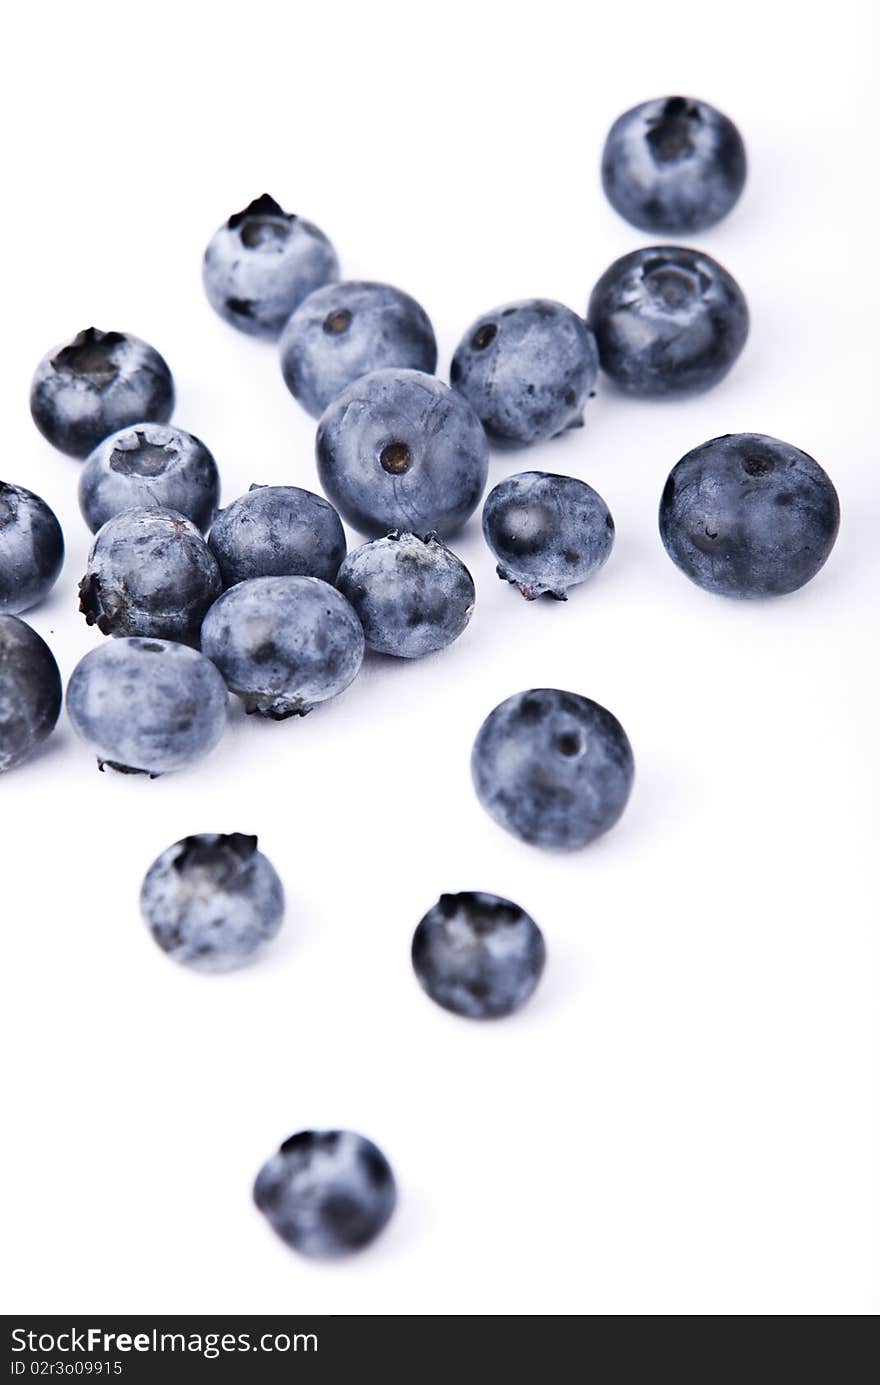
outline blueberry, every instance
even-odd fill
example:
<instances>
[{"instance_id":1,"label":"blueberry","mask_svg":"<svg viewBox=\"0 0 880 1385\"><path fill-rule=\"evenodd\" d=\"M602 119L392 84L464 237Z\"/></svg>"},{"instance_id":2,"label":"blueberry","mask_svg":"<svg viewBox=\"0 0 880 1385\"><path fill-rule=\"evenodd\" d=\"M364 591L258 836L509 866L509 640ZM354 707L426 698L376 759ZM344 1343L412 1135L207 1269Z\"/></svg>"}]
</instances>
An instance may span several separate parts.
<instances>
[{"instance_id":1,"label":"blueberry","mask_svg":"<svg viewBox=\"0 0 880 1385\"><path fill-rule=\"evenodd\" d=\"M472 753L471 766L475 789L484 808L501 826L524 841L538 846L570 849L582 847L616 824L626 805L634 777L633 754L625 732L615 717L602 706L580 695L555 689L534 689L509 697L491 712L478 733Z\"/></svg>"},{"instance_id":2,"label":"blueberry","mask_svg":"<svg viewBox=\"0 0 880 1385\"><path fill-rule=\"evenodd\" d=\"M79 585L80 607L89 625L96 625L105 635L153 637L197 645L202 619L223 588L217 563L196 527L182 515L169 510L134 508L120 512L99 529L89 556L87 571Z\"/></svg>"},{"instance_id":3,"label":"blueberry","mask_svg":"<svg viewBox=\"0 0 880 1385\"><path fill-rule=\"evenodd\" d=\"M814 577L831 553L839 528L839 502L833 483L818 463L800 449L763 434L730 434L709 441L690 451L671 471L660 504L660 531L664 547L675 564L695 583L709 592L732 597L757 598L794 592Z\"/></svg>"},{"instance_id":4,"label":"blueberry","mask_svg":"<svg viewBox=\"0 0 880 1385\"><path fill-rule=\"evenodd\" d=\"M79 501L81 511L92 532L123 510L134 507L155 507L177 511L188 518L203 532L210 525L218 505L220 481L215 459L202 441L182 429L164 424L142 423L136 427L123 429L103 440L90 454L80 474Z\"/></svg>"},{"instance_id":5,"label":"blueberry","mask_svg":"<svg viewBox=\"0 0 880 1385\"><path fill-rule=\"evenodd\" d=\"M527 600L547 594L564 601L568 588L586 580L609 559L614 540L614 523L605 501L590 486L573 477L539 472L525 472L502 480L488 495L483 510L482 523L485 540L498 561L497 572L501 579L516 585Z\"/></svg>"},{"instance_id":6,"label":"blueberry","mask_svg":"<svg viewBox=\"0 0 880 1385\"><path fill-rule=\"evenodd\" d=\"M94 749L100 767L156 776L187 766L212 750L222 737L227 715L227 692L221 676L210 660L188 646L163 640L122 637L99 645L79 661L68 683L66 701L68 714L77 734Z\"/></svg>"},{"instance_id":7,"label":"blueberry","mask_svg":"<svg viewBox=\"0 0 880 1385\"><path fill-rule=\"evenodd\" d=\"M367 646L376 652L406 658L417 658L444 648L456 640L468 624L475 604L474 583L465 565L433 534L421 539L413 534L394 531L386 537L369 542L351 553L342 565L336 585L348 599L361 621Z\"/></svg>"},{"instance_id":8,"label":"blueberry","mask_svg":"<svg viewBox=\"0 0 880 1385\"><path fill-rule=\"evenodd\" d=\"M50 443L64 453L83 458L112 433L142 421L167 422L174 407L174 387L170 370L161 355L151 346L133 335L99 330L92 327L82 331L68 344L53 348L38 365L31 384L30 409L37 428Z\"/></svg>"},{"instance_id":9,"label":"blueberry","mask_svg":"<svg viewBox=\"0 0 880 1385\"><path fill-rule=\"evenodd\" d=\"M158 946L174 960L203 971L222 972L247 964L261 945L273 938L280 928L284 909L283 887L275 869L259 850L256 835L205 833L187 837L165 850L153 863L144 879L140 898L142 913Z\"/></svg>"},{"instance_id":10,"label":"blueberry","mask_svg":"<svg viewBox=\"0 0 880 1385\"><path fill-rule=\"evenodd\" d=\"M412 941L412 962L417 977L425 992L438 1004L459 1015L477 1019L498 1018L516 1011L530 997L542 975L546 957L543 936L532 918L517 905L496 895L480 892L467 892L443 895L419 923Z\"/></svg>"},{"instance_id":11,"label":"blueberry","mask_svg":"<svg viewBox=\"0 0 880 1385\"><path fill-rule=\"evenodd\" d=\"M266 1217L274 1230L289 1246L310 1257L333 1258L361 1249L375 1239L392 1215L397 1200L393 1173L384 1155L373 1142L351 1131L302 1131L290 1137L262 1167L256 1179L253 1192L255 1204Z\"/></svg>"},{"instance_id":12,"label":"blueberry","mask_svg":"<svg viewBox=\"0 0 880 1385\"><path fill-rule=\"evenodd\" d=\"M55 728L61 709L62 687L58 667L49 647L31 627L13 615L0 614L0 773L16 766L30 757Z\"/></svg>"},{"instance_id":13,"label":"blueberry","mask_svg":"<svg viewBox=\"0 0 880 1385\"><path fill-rule=\"evenodd\" d=\"M365 376L346 388L326 410L318 425L316 445L318 469L323 489L351 525L374 538L396 529L417 533L437 532L445 536L460 528L476 508L485 486L488 470L488 444L481 424L468 403L442 382L422 372L384 369Z\"/></svg>"},{"instance_id":14,"label":"blueberry","mask_svg":"<svg viewBox=\"0 0 880 1385\"><path fill-rule=\"evenodd\" d=\"M532 444L555 436L570 428L583 425L583 409L595 386L598 373L598 353L593 333L582 319L561 303L544 299L528 299L497 308L473 322L457 348L450 369L451 384L469 402L491 436L511 444Z\"/></svg>"},{"instance_id":15,"label":"blueberry","mask_svg":"<svg viewBox=\"0 0 880 1385\"><path fill-rule=\"evenodd\" d=\"M64 558L63 534L55 514L42 498L24 488L0 481L0 613L17 613L36 605L46 597L59 576Z\"/></svg>"},{"instance_id":16,"label":"blueberry","mask_svg":"<svg viewBox=\"0 0 880 1385\"><path fill-rule=\"evenodd\" d=\"M211 305L224 320L249 335L276 337L299 304L315 289L338 278L337 255L325 234L310 222L286 212L268 194L263 194L221 226L208 244L203 261L203 285Z\"/></svg>"},{"instance_id":17,"label":"blueberry","mask_svg":"<svg viewBox=\"0 0 880 1385\"><path fill-rule=\"evenodd\" d=\"M210 532L208 544L218 563L224 586L229 587L248 579L267 576L313 576L333 584L346 552L346 540L339 516L326 500L306 490L291 486L252 486L250 491L219 514Z\"/></svg>"},{"instance_id":18,"label":"blueberry","mask_svg":"<svg viewBox=\"0 0 880 1385\"><path fill-rule=\"evenodd\" d=\"M292 314L280 342L282 372L289 391L316 418L346 386L369 372L389 367L408 368L430 373L436 369L437 347L432 324L422 307L410 295L383 283L345 281L315 290Z\"/></svg>"},{"instance_id":19,"label":"blueberry","mask_svg":"<svg viewBox=\"0 0 880 1385\"><path fill-rule=\"evenodd\" d=\"M233 585L209 610L202 627L202 649L221 672L230 690L243 700L247 711L279 720L309 713L315 706L340 694L358 674L364 651L364 637L359 620L346 599L330 585L314 577L259 577Z\"/></svg>"},{"instance_id":20,"label":"blueberry","mask_svg":"<svg viewBox=\"0 0 880 1385\"><path fill-rule=\"evenodd\" d=\"M715 225L732 209L742 192L746 177L746 156L742 138L732 121L708 103L678 96L647 101L623 113L611 127L603 150L601 170L604 190L614 209L633 225L645 231L663 234L693 234Z\"/></svg>"},{"instance_id":21,"label":"blueberry","mask_svg":"<svg viewBox=\"0 0 880 1385\"><path fill-rule=\"evenodd\" d=\"M601 367L626 393L646 397L683 394L710 388L725 376L741 352L747 338L749 322L747 305L739 285L718 263L700 251L682 247L656 246L633 251L614 262L598 281L589 300L588 320L596 334Z\"/></svg>"}]
</instances>

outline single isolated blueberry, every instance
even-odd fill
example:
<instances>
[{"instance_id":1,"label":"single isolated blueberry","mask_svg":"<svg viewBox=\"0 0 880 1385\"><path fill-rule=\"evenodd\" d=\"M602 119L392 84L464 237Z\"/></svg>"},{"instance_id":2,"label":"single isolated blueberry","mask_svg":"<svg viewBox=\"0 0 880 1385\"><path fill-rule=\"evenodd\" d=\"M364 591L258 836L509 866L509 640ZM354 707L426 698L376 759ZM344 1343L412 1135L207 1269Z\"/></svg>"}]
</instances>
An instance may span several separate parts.
<instances>
[{"instance_id":1,"label":"single isolated blueberry","mask_svg":"<svg viewBox=\"0 0 880 1385\"><path fill-rule=\"evenodd\" d=\"M396 1186L389 1163L375 1144L357 1133L338 1131L302 1131L288 1138L260 1170L253 1189L255 1205L264 1214L275 1232L292 1248L310 1257L333 1258L361 1249L373 1241L389 1220L396 1204Z\"/></svg>"},{"instance_id":2,"label":"single isolated blueberry","mask_svg":"<svg viewBox=\"0 0 880 1385\"><path fill-rule=\"evenodd\" d=\"M278 933L284 912L283 886L272 864L259 850L256 835L204 833L186 837L165 850L152 864L143 882L140 899L142 913L158 946L176 961L202 971L221 972L238 968L251 961L258 949Z\"/></svg>"},{"instance_id":3,"label":"single isolated blueberry","mask_svg":"<svg viewBox=\"0 0 880 1385\"><path fill-rule=\"evenodd\" d=\"M674 563L697 585L715 594L743 598L758 598L794 592L812 579L827 560L837 537L840 515L838 497L830 478L812 457L795 447L767 435L749 433L720 436L693 449L672 469L662 495L659 520L662 543Z\"/></svg>"},{"instance_id":4,"label":"single isolated blueberry","mask_svg":"<svg viewBox=\"0 0 880 1385\"><path fill-rule=\"evenodd\" d=\"M322 487L341 513L357 530L376 538L394 529L416 533L437 532L445 537L461 527L477 507L488 475L488 444L481 423L467 401L434 377L417 371L387 369L368 374L347 387L328 407L318 425L316 444L317 464Z\"/></svg>"},{"instance_id":5,"label":"single isolated blueberry","mask_svg":"<svg viewBox=\"0 0 880 1385\"><path fill-rule=\"evenodd\" d=\"M197 646L203 617L223 590L219 569L198 528L183 516L169 510L134 508L120 512L99 529L88 559L87 572L79 584L80 607L89 625L95 625L106 635L155 637Z\"/></svg>"},{"instance_id":6,"label":"single isolated blueberry","mask_svg":"<svg viewBox=\"0 0 880 1385\"><path fill-rule=\"evenodd\" d=\"M543 935L531 917L510 900L483 892L464 892L456 894L444 894L419 923L412 941L412 963L419 982L430 998L446 1009L469 1018L488 1019L506 1016L521 1007L534 991L543 972L546 954Z\"/></svg>"},{"instance_id":7,"label":"single isolated blueberry","mask_svg":"<svg viewBox=\"0 0 880 1385\"><path fill-rule=\"evenodd\" d=\"M278 720L308 713L318 704L337 696L352 682L361 667L365 640L359 620L347 600L333 587L317 578L299 576L254 578L230 587L208 611L202 627L202 650L219 669L229 689L243 701L247 711Z\"/></svg>"},{"instance_id":8,"label":"single isolated blueberry","mask_svg":"<svg viewBox=\"0 0 880 1385\"><path fill-rule=\"evenodd\" d=\"M362 624L367 647L379 653L415 659L447 647L465 630L475 606L475 589L469 571L435 534L424 537L393 531L387 537L370 542L351 552L342 565L337 581L338 588L350 602Z\"/></svg>"},{"instance_id":9,"label":"single isolated blueberry","mask_svg":"<svg viewBox=\"0 0 880 1385\"><path fill-rule=\"evenodd\" d=\"M132 334L104 332L90 326L66 344L55 347L39 363L31 384L30 409L36 426L52 445L68 455L83 458L109 435L141 421L167 422L174 408L174 386L169 367L161 355L151 346Z\"/></svg>"},{"instance_id":10,"label":"single isolated blueberry","mask_svg":"<svg viewBox=\"0 0 880 1385\"><path fill-rule=\"evenodd\" d=\"M281 576L313 576L333 584L346 553L346 539L338 514L324 498L297 487L252 485L250 490L217 515L207 542L218 564L225 588L256 577Z\"/></svg>"},{"instance_id":11,"label":"single isolated blueberry","mask_svg":"<svg viewBox=\"0 0 880 1385\"><path fill-rule=\"evenodd\" d=\"M42 498L24 488L0 481L0 613L18 613L36 605L46 597L58 578L64 560L64 541L62 531L55 514Z\"/></svg>"},{"instance_id":12,"label":"single isolated blueberry","mask_svg":"<svg viewBox=\"0 0 880 1385\"><path fill-rule=\"evenodd\" d=\"M524 472L505 479L490 492L483 507L482 523L484 536L497 561L497 574L501 579L517 586L528 601L546 594L565 601L568 588L586 580L603 566L612 551L615 531L613 519L602 497L587 484L573 477L540 472Z\"/></svg>"},{"instance_id":13,"label":"single isolated blueberry","mask_svg":"<svg viewBox=\"0 0 880 1385\"><path fill-rule=\"evenodd\" d=\"M203 442L182 429L164 424L141 423L137 427L122 429L103 440L90 454L81 471L78 491L80 509L92 532L125 509L155 507L178 511L204 532L211 523L219 501L220 479L214 458Z\"/></svg>"},{"instance_id":14,"label":"single isolated blueberry","mask_svg":"<svg viewBox=\"0 0 880 1385\"><path fill-rule=\"evenodd\" d=\"M711 388L726 375L744 347L750 320L744 294L730 274L706 254L688 247L654 246L633 251L614 262L596 284L589 301L588 320L596 335L601 367L621 389L635 396L654 397L686 394Z\"/></svg>"},{"instance_id":15,"label":"single isolated blueberry","mask_svg":"<svg viewBox=\"0 0 880 1385\"><path fill-rule=\"evenodd\" d=\"M296 308L284 331L280 341L281 369L289 391L316 418L351 382L375 370L396 367L433 373L437 360L437 346L431 322L420 303L402 291L383 283L345 281L318 288Z\"/></svg>"},{"instance_id":16,"label":"single isolated blueberry","mask_svg":"<svg viewBox=\"0 0 880 1385\"><path fill-rule=\"evenodd\" d=\"M60 713L62 700L62 684L57 664L48 646L31 627L13 615L0 614L0 773L19 765L30 757L54 729Z\"/></svg>"},{"instance_id":17,"label":"single isolated blueberry","mask_svg":"<svg viewBox=\"0 0 880 1385\"><path fill-rule=\"evenodd\" d=\"M484 808L501 826L525 842L544 847L571 849L582 847L615 825L625 808L633 784L634 768L631 746L619 721L602 706L580 695L555 689L534 689L511 696L494 709L480 728L472 751L471 767L475 789Z\"/></svg>"},{"instance_id":18,"label":"single isolated blueberry","mask_svg":"<svg viewBox=\"0 0 880 1385\"><path fill-rule=\"evenodd\" d=\"M603 187L610 203L623 218L644 231L663 234L693 234L715 225L734 207L744 187L747 169L744 143L734 122L706 102L678 96L647 101L623 113L612 125L603 150L601 169Z\"/></svg>"},{"instance_id":19,"label":"single isolated blueberry","mask_svg":"<svg viewBox=\"0 0 880 1385\"><path fill-rule=\"evenodd\" d=\"M159 639L123 638L105 642L81 659L68 682L66 699L67 711L76 733L94 750L101 770L104 766L126 773L143 773L153 777L185 767L208 753L219 742L226 724L228 696L221 675L207 657L184 645Z\"/></svg>"},{"instance_id":20,"label":"single isolated blueberry","mask_svg":"<svg viewBox=\"0 0 880 1385\"><path fill-rule=\"evenodd\" d=\"M294 310L315 289L338 278L338 258L329 240L319 228L294 214L286 213L270 195L264 193L220 227L207 246L203 262L203 283L210 304L223 319L247 334L276 338Z\"/></svg>"},{"instance_id":21,"label":"single isolated blueberry","mask_svg":"<svg viewBox=\"0 0 880 1385\"><path fill-rule=\"evenodd\" d=\"M522 445L543 441L582 424L585 404L595 389L599 366L596 342L592 331L579 316L561 303L544 299L528 299L491 310L471 325L456 350L450 369L451 386L466 398L491 436L505 442Z\"/></svg>"}]
</instances>

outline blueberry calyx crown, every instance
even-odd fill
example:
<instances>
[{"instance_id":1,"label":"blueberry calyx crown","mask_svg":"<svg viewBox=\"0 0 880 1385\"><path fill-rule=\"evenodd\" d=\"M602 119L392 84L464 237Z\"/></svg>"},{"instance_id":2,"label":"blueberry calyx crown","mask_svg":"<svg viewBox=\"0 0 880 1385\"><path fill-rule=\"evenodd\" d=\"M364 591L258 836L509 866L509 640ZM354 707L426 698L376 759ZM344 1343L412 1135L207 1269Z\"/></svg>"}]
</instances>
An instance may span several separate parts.
<instances>
[{"instance_id":1,"label":"blueberry calyx crown","mask_svg":"<svg viewBox=\"0 0 880 1385\"><path fill-rule=\"evenodd\" d=\"M250 219L262 217L275 217L291 222L296 219L295 214L286 213L282 207L269 194L265 193L255 199L244 209L230 216L227 223L228 229L234 230Z\"/></svg>"},{"instance_id":2,"label":"blueberry calyx crown","mask_svg":"<svg viewBox=\"0 0 880 1385\"><path fill-rule=\"evenodd\" d=\"M701 118L698 106L685 98L678 96L667 98L659 115L650 120L646 140L656 163L669 163L687 156L693 151L693 133Z\"/></svg>"},{"instance_id":3,"label":"blueberry calyx crown","mask_svg":"<svg viewBox=\"0 0 880 1385\"><path fill-rule=\"evenodd\" d=\"M79 332L70 343L63 347L51 360L52 368L63 373L85 377L98 388L103 388L114 380L119 370L114 359L116 348L126 340L124 334L112 331L104 332L92 326Z\"/></svg>"}]
</instances>

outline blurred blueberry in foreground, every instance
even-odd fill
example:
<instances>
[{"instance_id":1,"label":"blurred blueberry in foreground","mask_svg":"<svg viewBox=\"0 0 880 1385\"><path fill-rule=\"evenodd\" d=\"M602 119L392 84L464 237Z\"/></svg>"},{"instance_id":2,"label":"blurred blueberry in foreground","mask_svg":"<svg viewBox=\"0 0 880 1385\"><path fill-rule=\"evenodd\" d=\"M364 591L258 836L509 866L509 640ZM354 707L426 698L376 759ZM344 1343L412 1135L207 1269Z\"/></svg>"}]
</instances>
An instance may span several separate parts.
<instances>
[{"instance_id":1,"label":"blurred blueberry in foreground","mask_svg":"<svg viewBox=\"0 0 880 1385\"><path fill-rule=\"evenodd\" d=\"M269 195L263 194L221 226L208 244L203 261L203 285L211 305L223 319L246 334L276 337L299 304L316 288L339 277L336 253L326 235L309 221L284 211Z\"/></svg>"},{"instance_id":2,"label":"blurred blueberry in foreground","mask_svg":"<svg viewBox=\"0 0 880 1385\"><path fill-rule=\"evenodd\" d=\"M544 938L534 921L517 905L496 895L480 892L444 894L419 923L412 941L412 961L416 976L426 993L438 1004L459 1015L477 1019L498 1018L516 1011L531 995L541 977L545 962Z\"/></svg>"},{"instance_id":3,"label":"blurred blueberry in foreground","mask_svg":"<svg viewBox=\"0 0 880 1385\"><path fill-rule=\"evenodd\" d=\"M44 437L60 451L76 457L85 457L100 441L119 430L143 421L167 422L174 408L174 388L170 370L161 355L150 345L129 333L104 332L92 327L80 332L71 342L53 348L38 365L31 384L30 404L33 420Z\"/></svg>"},{"instance_id":4,"label":"blurred blueberry in foreground","mask_svg":"<svg viewBox=\"0 0 880 1385\"><path fill-rule=\"evenodd\" d=\"M393 532L386 537L366 544L350 553L340 569L337 586L350 602L362 624L367 647L377 652L404 658L417 658L446 647L462 633L469 621L475 604L475 587L466 566L433 534L422 539L413 534Z\"/></svg>"},{"instance_id":5,"label":"blurred blueberry in foreground","mask_svg":"<svg viewBox=\"0 0 880 1385\"><path fill-rule=\"evenodd\" d=\"M282 335L280 346L282 372L289 391L316 418L348 384L369 372L390 367L407 368L432 373L437 363L437 346L431 322L419 303L403 291L382 283L345 281L324 286L308 296L293 313Z\"/></svg>"},{"instance_id":6,"label":"blurred blueberry in foreground","mask_svg":"<svg viewBox=\"0 0 880 1385\"><path fill-rule=\"evenodd\" d=\"M208 539L208 545L217 561L225 588L256 577L281 576L313 576L333 584L346 552L346 540L340 519L333 507L322 497L294 486L254 486L217 516Z\"/></svg>"},{"instance_id":7,"label":"blurred blueberry in foreground","mask_svg":"<svg viewBox=\"0 0 880 1385\"><path fill-rule=\"evenodd\" d=\"M173 960L203 971L219 972L235 969L249 962L260 947L275 936L281 925L284 908L283 886L273 866L259 850L256 835L204 833L186 837L165 850L151 866L144 879L140 900L142 912L156 942Z\"/></svg>"},{"instance_id":8,"label":"blurred blueberry in foreground","mask_svg":"<svg viewBox=\"0 0 880 1385\"><path fill-rule=\"evenodd\" d=\"M512 695L493 710L481 727L473 747L471 767L476 792L485 810L504 828L522 840L538 846L570 849L582 847L612 827L621 816L630 794L634 773L632 750L624 730L615 717L602 706L577 694L545 687Z\"/></svg>"},{"instance_id":9,"label":"blurred blueberry in foreground","mask_svg":"<svg viewBox=\"0 0 880 1385\"><path fill-rule=\"evenodd\" d=\"M660 509L660 532L665 549L673 561L693 582L708 591L730 597L755 598L791 593L812 579L827 560L837 536L840 516L838 497L830 478L814 459L794 446L763 434L732 434L713 439L692 450L673 468L663 492Z\"/></svg>"},{"instance_id":10,"label":"blurred blueberry in foreground","mask_svg":"<svg viewBox=\"0 0 880 1385\"><path fill-rule=\"evenodd\" d=\"M392 1215L397 1199L395 1181L387 1160L375 1144L357 1133L338 1131L302 1131L286 1140L259 1172L254 1187L254 1201L277 1234L292 1248L310 1257L334 1258L363 1248L375 1239Z\"/></svg>"},{"instance_id":11,"label":"blurred blueberry in foreground","mask_svg":"<svg viewBox=\"0 0 880 1385\"><path fill-rule=\"evenodd\" d=\"M60 713L62 701L62 684L57 664L49 647L31 627L13 615L1 614L0 619L0 773L19 765L30 757L54 729Z\"/></svg>"},{"instance_id":12,"label":"blurred blueberry in foreground","mask_svg":"<svg viewBox=\"0 0 880 1385\"><path fill-rule=\"evenodd\" d=\"M450 372L451 386L467 399L491 437L519 445L543 441L582 424L585 404L594 390L598 373L598 355L594 335L584 321L563 304L547 299L528 299L494 309L475 321L466 332L453 357Z\"/></svg>"},{"instance_id":13,"label":"blurred blueberry in foreground","mask_svg":"<svg viewBox=\"0 0 880 1385\"><path fill-rule=\"evenodd\" d=\"M568 588L582 582L599 570L609 558L614 540L614 523L605 501L589 485L573 477L539 472L524 472L505 479L490 492L483 507L482 523L485 540L498 561L498 577L517 586L528 601L545 594L564 601Z\"/></svg>"},{"instance_id":14,"label":"blurred blueberry in foreground","mask_svg":"<svg viewBox=\"0 0 880 1385\"><path fill-rule=\"evenodd\" d=\"M36 605L48 595L60 574L64 557L64 541L62 531L55 514L42 498L22 487L0 481L0 613L19 613Z\"/></svg>"},{"instance_id":15,"label":"blurred blueberry in foreground","mask_svg":"<svg viewBox=\"0 0 880 1385\"><path fill-rule=\"evenodd\" d=\"M201 440L180 428L164 424L141 423L135 427L123 429L106 438L91 452L81 471L78 490L80 509L91 530L95 532L108 520L129 507L154 507L173 510L187 517L203 532L211 524L219 500L220 478L213 456Z\"/></svg>"},{"instance_id":16,"label":"blurred blueberry in foreground","mask_svg":"<svg viewBox=\"0 0 880 1385\"><path fill-rule=\"evenodd\" d=\"M693 234L715 225L732 209L742 192L746 177L746 152L739 132L731 120L708 103L679 96L650 100L625 112L614 122L604 145L601 168L604 191L615 210L634 226L653 234Z\"/></svg>"}]
</instances>

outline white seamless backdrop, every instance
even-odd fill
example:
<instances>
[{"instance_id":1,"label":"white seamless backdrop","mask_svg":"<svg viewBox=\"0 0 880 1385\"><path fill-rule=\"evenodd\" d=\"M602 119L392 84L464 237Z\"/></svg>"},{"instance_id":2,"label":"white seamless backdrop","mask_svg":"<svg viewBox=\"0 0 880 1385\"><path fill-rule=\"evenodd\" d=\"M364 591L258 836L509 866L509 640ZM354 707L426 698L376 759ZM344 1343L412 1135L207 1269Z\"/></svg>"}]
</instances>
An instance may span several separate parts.
<instances>
[{"instance_id":1,"label":"white seamless backdrop","mask_svg":"<svg viewBox=\"0 0 880 1385\"><path fill-rule=\"evenodd\" d=\"M492 480L529 467L570 472L591 482L611 505L619 537L609 566L566 604L525 603L496 579L475 519L453 545L474 573L479 598L471 628L445 655L407 666L372 658L344 698L302 721L261 725L233 710L226 741L201 767L154 782L101 774L64 720L40 758L0 782L6 1126L2 1210L6 1311L673 1314L857 1314L871 1311L871 896L875 882L877 699L876 219L866 172L875 165L871 5L840 0L831 26L802 4L656 5L372 4L138 7L88 2L20 10L3 86L3 477L42 493L62 518L69 555L52 599L27 617L53 647L64 676L101 638L75 610L89 536L76 508L78 466L42 441L27 415L29 374L45 349L88 324L137 332L165 353L179 386L175 418L215 451L227 504L253 481L316 486L312 423L285 391L273 347L238 335L213 315L200 288L200 252L217 224L264 189L322 226L337 244L346 276L386 279L417 295L436 322L444 375L459 335L479 312L516 297L548 294L583 312L592 283L613 258L647 241L604 203L596 166L610 120L640 98L679 90L712 100L740 123L752 161L748 189L734 214L696 242L735 273L752 305L752 335L739 364L719 389L685 403L628 402L602 383L583 430L528 452L493 456ZM739 429L771 432L815 454L838 485L844 522L828 567L800 594L764 604L723 602L692 587L662 553L655 512L667 471L695 443ZM484 816L469 785L468 752L479 722L502 697L532 684L575 688L612 708L629 732L638 764L635 794L618 828L587 851L562 857L524 848ZM174 967L154 947L138 917L138 884L158 851L198 830L254 831L285 881L289 910L280 940L252 970L211 979ZM345 1264L313 1265L286 1251L249 1202L260 1162L296 1128L342 1124L371 1135L393 1161L401 1192L398 1215L373 1249ZM447 1015L425 999L409 971L410 933L440 891L491 889L521 902L546 932L549 968L532 1004L510 1021L483 1027Z\"/></svg>"}]
</instances>

